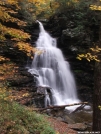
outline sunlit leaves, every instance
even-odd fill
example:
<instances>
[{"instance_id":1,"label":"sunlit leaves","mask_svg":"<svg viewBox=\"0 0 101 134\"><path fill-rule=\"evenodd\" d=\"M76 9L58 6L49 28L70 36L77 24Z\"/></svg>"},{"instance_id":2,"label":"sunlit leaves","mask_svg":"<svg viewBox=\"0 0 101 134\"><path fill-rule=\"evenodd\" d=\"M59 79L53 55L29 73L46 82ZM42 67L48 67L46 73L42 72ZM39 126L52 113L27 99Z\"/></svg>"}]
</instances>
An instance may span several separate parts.
<instances>
[{"instance_id":1,"label":"sunlit leaves","mask_svg":"<svg viewBox=\"0 0 101 134\"><path fill-rule=\"evenodd\" d=\"M6 39L2 33L0 36L0 40L2 40L2 41Z\"/></svg>"},{"instance_id":2,"label":"sunlit leaves","mask_svg":"<svg viewBox=\"0 0 101 134\"><path fill-rule=\"evenodd\" d=\"M3 57L5 56L0 56L0 62L3 61L9 61L11 59L7 58Z\"/></svg>"},{"instance_id":3,"label":"sunlit leaves","mask_svg":"<svg viewBox=\"0 0 101 134\"><path fill-rule=\"evenodd\" d=\"M10 10L7 10L7 8L4 8L4 7L2 8L2 6L0 6L0 19L2 19L2 21L5 21L5 22L14 22L14 23L17 23L17 25L22 26L23 25L23 26L26 26L26 22L22 21L22 20L20 20L18 18L15 18L9 15L9 13L16 14L17 13L10 9ZM6 10L7 10L7 11Z\"/></svg>"},{"instance_id":4,"label":"sunlit leaves","mask_svg":"<svg viewBox=\"0 0 101 134\"><path fill-rule=\"evenodd\" d=\"M101 47L100 49L97 45L95 48L90 48L91 51L96 52L100 52L101 51Z\"/></svg>"},{"instance_id":5,"label":"sunlit leaves","mask_svg":"<svg viewBox=\"0 0 101 134\"><path fill-rule=\"evenodd\" d=\"M18 47L18 49L26 53L28 57L29 57L33 58L33 54L36 53L39 55L44 52L40 50L39 50L36 48L35 48L28 43L22 42L17 42L19 43L15 44L15 47Z\"/></svg>"},{"instance_id":6,"label":"sunlit leaves","mask_svg":"<svg viewBox=\"0 0 101 134\"><path fill-rule=\"evenodd\" d=\"M98 108L101 110L101 106L99 104Z\"/></svg>"},{"instance_id":7,"label":"sunlit leaves","mask_svg":"<svg viewBox=\"0 0 101 134\"><path fill-rule=\"evenodd\" d=\"M0 4L0 17L1 21L0 26L0 40L5 41L7 37L14 42L16 42L14 46L11 47L15 47L15 46L21 51L22 51L32 58L33 58L33 53L37 52L37 54L41 54L42 52L32 47L32 46L25 41L30 40L30 35L23 30L22 31L22 27L27 25L28 21L31 20L33 23L33 19L29 19L32 16L38 16L42 15L43 16L48 17L50 13L52 13L54 9L55 9L57 4L56 5L56 1L54 5L54 0L51 1L47 0L22 0L9 0L5 1L1 1ZM18 28L15 28L11 26L7 27L6 23L11 23L15 25L16 23L17 27ZM19 13L23 15L22 17L24 19L26 20L24 21L19 19L17 16ZM52 5L50 7L50 1ZM14 7L14 8L11 7L15 6ZM25 17L23 17L24 16L25 14ZM14 17L15 16L17 17ZM3 61L3 58L2 59Z\"/></svg>"},{"instance_id":8,"label":"sunlit leaves","mask_svg":"<svg viewBox=\"0 0 101 134\"><path fill-rule=\"evenodd\" d=\"M93 10L97 10L101 11L101 6L94 5L90 5L90 9Z\"/></svg>"},{"instance_id":9,"label":"sunlit leaves","mask_svg":"<svg viewBox=\"0 0 101 134\"><path fill-rule=\"evenodd\" d=\"M29 43L22 42L18 42L18 43L14 45L17 47L18 47L18 49L26 53L28 57L29 55L29 57L33 56L33 52L34 54L37 50L37 49L32 47Z\"/></svg>"},{"instance_id":10,"label":"sunlit leaves","mask_svg":"<svg viewBox=\"0 0 101 134\"><path fill-rule=\"evenodd\" d=\"M99 1L95 1L94 4L90 5L90 9L93 10L97 10L101 11L101 0L97 0Z\"/></svg>"},{"instance_id":11,"label":"sunlit leaves","mask_svg":"<svg viewBox=\"0 0 101 134\"><path fill-rule=\"evenodd\" d=\"M9 34L13 39L14 41L14 39L18 41L23 40L25 40L31 37L30 36L29 34L24 32L24 31L12 28L7 27L2 25L1 23L0 26L0 33L1 31L2 35Z\"/></svg>"},{"instance_id":12,"label":"sunlit leaves","mask_svg":"<svg viewBox=\"0 0 101 134\"><path fill-rule=\"evenodd\" d=\"M6 37L8 37L14 42L15 40L17 46L19 50L24 52L28 55L26 56L32 56L32 53L35 53L37 51L38 54L40 54L39 50L36 49L30 46L31 45L27 43L26 40L30 39L30 35L23 30L22 31L22 27L27 25L27 21L29 21L30 20L29 17L37 16L41 14L41 12L44 16L45 12L47 12L49 17L49 12L52 12L50 5L50 1L46 0L23 0L25 1L19 0L8 0L6 1L0 1L0 17L1 21L0 26L0 40L6 40ZM15 26L15 22L18 26L21 26L21 29L20 27L16 28L12 28L12 26L8 27L5 24L8 22L12 22ZM18 17L17 19L17 14L19 17L19 12L22 13L23 17L24 15L26 16L21 18L25 18L25 21L21 20ZM15 8L15 9L11 7L14 6ZM33 20L33 19L31 20L32 22ZM14 17L15 15L16 17Z\"/></svg>"},{"instance_id":13,"label":"sunlit leaves","mask_svg":"<svg viewBox=\"0 0 101 134\"><path fill-rule=\"evenodd\" d=\"M94 61L100 62L100 59L99 61L97 55L92 55L91 53L88 53L84 54L78 54L77 58L78 60L82 60L83 58L88 59L86 60L90 62L92 60L96 60Z\"/></svg>"},{"instance_id":14,"label":"sunlit leaves","mask_svg":"<svg viewBox=\"0 0 101 134\"><path fill-rule=\"evenodd\" d=\"M100 49L97 45L95 48L90 48L90 51L92 51L85 54L78 54L77 58L78 60L82 60L84 58L88 60L90 62L92 60L96 60L94 61L100 62L100 60L99 60L97 55L100 51L101 53L101 47Z\"/></svg>"},{"instance_id":15,"label":"sunlit leaves","mask_svg":"<svg viewBox=\"0 0 101 134\"><path fill-rule=\"evenodd\" d=\"M10 15L7 13L6 13L4 9L0 6L0 19L2 19L2 21L3 21L10 18Z\"/></svg>"},{"instance_id":16,"label":"sunlit leaves","mask_svg":"<svg viewBox=\"0 0 101 134\"><path fill-rule=\"evenodd\" d=\"M11 16L10 14L17 14L16 8L18 3L20 0L14 1L16 0L9 0L7 1L1 1L0 4L0 18L3 23L8 22L16 23L18 26L26 26L26 22L25 22L21 20L16 17ZM28 33L26 33L21 29L12 28L11 26L11 28L4 25L0 23L0 34L1 32L0 36L0 40L6 40L5 35L9 35L9 38L10 36L12 40L20 41L25 40L31 37L30 36ZM13 3L15 7L15 10L11 8L10 8Z\"/></svg>"},{"instance_id":17,"label":"sunlit leaves","mask_svg":"<svg viewBox=\"0 0 101 134\"><path fill-rule=\"evenodd\" d=\"M14 5L17 4L19 0L14 1L16 0L8 0L4 2L6 2L8 4Z\"/></svg>"},{"instance_id":18,"label":"sunlit leaves","mask_svg":"<svg viewBox=\"0 0 101 134\"><path fill-rule=\"evenodd\" d=\"M5 81L6 79L7 78L14 74L16 70L15 67L16 67L15 64L11 63L4 63L0 65L0 73L3 78L4 78Z\"/></svg>"}]
</instances>

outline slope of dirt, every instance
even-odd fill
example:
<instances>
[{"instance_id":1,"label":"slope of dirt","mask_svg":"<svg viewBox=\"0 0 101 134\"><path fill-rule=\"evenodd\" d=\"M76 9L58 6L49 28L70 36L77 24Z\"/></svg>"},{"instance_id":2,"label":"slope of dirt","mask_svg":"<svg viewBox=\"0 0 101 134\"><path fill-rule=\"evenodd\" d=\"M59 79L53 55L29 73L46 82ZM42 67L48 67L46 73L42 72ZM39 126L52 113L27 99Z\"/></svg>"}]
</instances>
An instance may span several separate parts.
<instances>
[{"instance_id":1,"label":"slope of dirt","mask_svg":"<svg viewBox=\"0 0 101 134\"><path fill-rule=\"evenodd\" d=\"M69 128L68 126L69 125L65 123L51 117L48 117L47 119L50 123L50 124L56 131L57 132L60 134L77 134L77 131L75 131Z\"/></svg>"}]
</instances>

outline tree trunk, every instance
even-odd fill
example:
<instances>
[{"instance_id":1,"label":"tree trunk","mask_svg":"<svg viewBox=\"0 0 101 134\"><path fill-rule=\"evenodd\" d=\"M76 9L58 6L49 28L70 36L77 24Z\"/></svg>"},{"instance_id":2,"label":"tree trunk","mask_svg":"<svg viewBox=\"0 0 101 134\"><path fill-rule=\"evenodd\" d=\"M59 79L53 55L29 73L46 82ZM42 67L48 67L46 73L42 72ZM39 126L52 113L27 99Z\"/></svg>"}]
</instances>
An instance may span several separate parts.
<instances>
[{"instance_id":1,"label":"tree trunk","mask_svg":"<svg viewBox=\"0 0 101 134\"><path fill-rule=\"evenodd\" d=\"M93 131L100 131L101 133L101 111L98 106L101 106L101 62L99 63L95 63L95 76L94 77L95 81L94 85L95 83L93 98Z\"/></svg>"},{"instance_id":2,"label":"tree trunk","mask_svg":"<svg viewBox=\"0 0 101 134\"><path fill-rule=\"evenodd\" d=\"M100 62L96 62L95 65L94 81L94 87L93 102L93 131L100 131L101 134L101 111L99 107L100 106L101 106L101 51L99 54L98 52L98 57L100 61ZM99 40L99 46L101 49L101 25L100 25Z\"/></svg>"}]
</instances>

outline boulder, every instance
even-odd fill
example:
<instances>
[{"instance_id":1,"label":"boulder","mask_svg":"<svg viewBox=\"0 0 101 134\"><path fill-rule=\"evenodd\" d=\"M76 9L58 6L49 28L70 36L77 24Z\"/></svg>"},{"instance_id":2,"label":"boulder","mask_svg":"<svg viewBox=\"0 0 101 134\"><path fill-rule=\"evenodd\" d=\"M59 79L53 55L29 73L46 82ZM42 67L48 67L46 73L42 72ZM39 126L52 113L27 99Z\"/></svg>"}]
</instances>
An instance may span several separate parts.
<instances>
[{"instance_id":1,"label":"boulder","mask_svg":"<svg viewBox=\"0 0 101 134\"><path fill-rule=\"evenodd\" d=\"M75 130L83 131L87 129L87 125L86 125L83 123L76 123L74 124L68 124L68 127Z\"/></svg>"},{"instance_id":2,"label":"boulder","mask_svg":"<svg viewBox=\"0 0 101 134\"><path fill-rule=\"evenodd\" d=\"M64 118L64 122L68 123L69 124L74 124L75 122L75 121L71 119L71 118L66 115L64 115L63 118Z\"/></svg>"}]
</instances>

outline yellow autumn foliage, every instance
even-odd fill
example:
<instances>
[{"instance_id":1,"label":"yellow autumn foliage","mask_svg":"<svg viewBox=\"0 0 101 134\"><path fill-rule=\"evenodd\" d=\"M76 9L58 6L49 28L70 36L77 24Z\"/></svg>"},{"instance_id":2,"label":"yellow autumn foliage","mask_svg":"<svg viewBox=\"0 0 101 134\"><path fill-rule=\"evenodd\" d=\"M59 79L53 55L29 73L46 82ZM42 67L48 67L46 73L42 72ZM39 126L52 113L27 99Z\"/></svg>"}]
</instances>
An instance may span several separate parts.
<instances>
[{"instance_id":1,"label":"yellow autumn foliage","mask_svg":"<svg viewBox=\"0 0 101 134\"><path fill-rule=\"evenodd\" d=\"M24 52L28 55L26 56L33 58L33 54L36 53L39 55L43 53L43 51L41 50L37 50L39 49L35 48L28 43L23 42L19 42L17 43L13 46L18 47L19 50Z\"/></svg>"},{"instance_id":2,"label":"yellow autumn foliage","mask_svg":"<svg viewBox=\"0 0 101 134\"><path fill-rule=\"evenodd\" d=\"M95 48L90 48L91 51L96 52L100 52L101 51L101 47L100 49L97 45Z\"/></svg>"},{"instance_id":3,"label":"yellow autumn foliage","mask_svg":"<svg viewBox=\"0 0 101 134\"><path fill-rule=\"evenodd\" d=\"M9 13L15 14L18 13L13 10L9 8L10 9L3 7L3 9L1 5L0 8L0 19L4 22L5 21L6 22L10 22L8 21L17 23L17 25L21 26L23 26L21 25L26 26L26 22L23 21L18 19L19 18L15 18L9 15Z\"/></svg>"},{"instance_id":4,"label":"yellow autumn foliage","mask_svg":"<svg viewBox=\"0 0 101 134\"><path fill-rule=\"evenodd\" d=\"M16 45L13 46L19 47L18 48L19 50L24 52L28 55L26 56L32 56L32 53L35 53L37 50L37 54L39 54L42 52L34 48L25 41L30 39L30 35L23 30L22 31L22 27L23 27L27 25L27 21L17 18L18 13L22 11L27 11L27 13L31 14L32 17L39 16L41 14L46 14L43 16L48 17L49 17L50 14L54 12L55 9L58 5L59 4L53 1L55 0L48 1L50 0L22 0L6 0L8 1L1 0L0 3L0 40L2 41L6 41L6 37L8 36L13 42L16 42ZM8 27L6 24L7 23L17 24L19 28L16 28L12 27L12 25ZM2 56L1 60L4 60ZM50 5L51 3L51 7ZM25 14L26 16L26 13Z\"/></svg>"},{"instance_id":5,"label":"yellow autumn foliage","mask_svg":"<svg viewBox=\"0 0 101 134\"><path fill-rule=\"evenodd\" d=\"M1 31L2 35L9 34L13 39L14 41L14 39L18 41L25 40L31 37L30 36L29 34L24 32L24 31L18 29L12 28L7 27L3 25L0 23L0 33Z\"/></svg>"},{"instance_id":6,"label":"yellow autumn foliage","mask_svg":"<svg viewBox=\"0 0 101 134\"><path fill-rule=\"evenodd\" d=\"M90 5L90 9L93 10L97 10L101 11L101 6L94 5Z\"/></svg>"},{"instance_id":7,"label":"yellow autumn foliage","mask_svg":"<svg viewBox=\"0 0 101 134\"><path fill-rule=\"evenodd\" d=\"M78 60L82 60L84 58L88 60L90 62L92 60L96 60L94 61L100 62L100 60L98 58L97 53L101 52L101 48L99 48L96 44L95 48L90 48L90 51L92 51L85 54L78 54L77 58Z\"/></svg>"},{"instance_id":8,"label":"yellow autumn foliage","mask_svg":"<svg viewBox=\"0 0 101 134\"><path fill-rule=\"evenodd\" d=\"M79 54L78 54L77 58L78 60L82 60L83 58L88 60L86 61L90 61L89 62L93 60L98 61L96 62L100 62L100 61L97 56L98 55L93 55L90 53L85 53L87 54L83 54L85 56L81 56L82 54Z\"/></svg>"},{"instance_id":9,"label":"yellow autumn foliage","mask_svg":"<svg viewBox=\"0 0 101 134\"><path fill-rule=\"evenodd\" d=\"M93 3L95 4L90 5L90 9L93 10L101 11L101 0L98 0Z\"/></svg>"},{"instance_id":10,"label":"yellow autumn foliage","mask_svg":"<svg viewBox=\"0 0 101 134\"><path fill-rule=\"evenodd\" d=\"M101 105L98 106L99 110L101 110Z\"/></svg>"},{"instance_id":11,"label":"yellow autumn foliage","mask_svg":"<svg viewBox=\"0 0 101 134\"><path fill-rule=\"evenodd\" d=\"M37 50L37 49L32 47L29 43L21 42L19 42L15 44L15 47L18 47L19 50L25 52L26 53L28 57L32 57L33 59L33 52L34 54Z\"/></svg>"},{"instance_id":12,"label":"yellow autumn foliage","mask_svg":"<svg viewBox=\"0 0 101 134\"><path fill-rule=\"evenodd\" d=\"M9 61L10 59L3 56L0 56L0 62L3 61Z\"/></svg>"},{"instance_id":13,"label":"yellow autumn foliage","mask_svg":"<svg viewBox=\"0 0 101 134\"><path fill-rule=\"evenodd\" d=\"M30 35L24 31L24 30L19 27L19 29L17 28L13 28L12 25L8 27L5 23L10 22L11 24L13 23L18 25L19 26L24 26L22 27L26 26L27 22L24 21L19 19L20 18L14 17L12 17L14 16L10 14L18 14L17 10L21 7L18 6L18 2L20 2L20 0L14 1L16 0L11 0L3 1L4 0L0 1L0 40L4 41L5 40L6 42L6 37L4 36L9 35L10 39L13 41L19 42L23 41L27 41L25 40L30 39ZM16 6L15 7L15 9L12 8L12 5ZM4 60L2 57L1 60Z\"/></svg>"},{"instance_id":14,"label":"yellow autumn foliage","mask_svg":"<svg viewBox=\"0 0 101 134\"><path fill-rule=\"evenodd\" d=\"M0 5L4 4L2 5L7 4L14 5L16 8L15 7L16 11L22 8L18 5L22 2L26 2L27 4L27 8L26 8L29 12L32 11L31 14L32 12L32 16L34 16L35 14L36 17L42 13L43 14L44 13L45 14L44 17L49 17L55 10L58 6L58 2L55 2L55 0L22 0L24 1L20 0L15 0L17 1L13 0L9 0L5 1L1 1L0 4ZM34 8L35 5L35 9L33 8L34 9L31 8L32 4ZM34 11L34 15L33 13Z\"/></svg>"}]
</instances>

